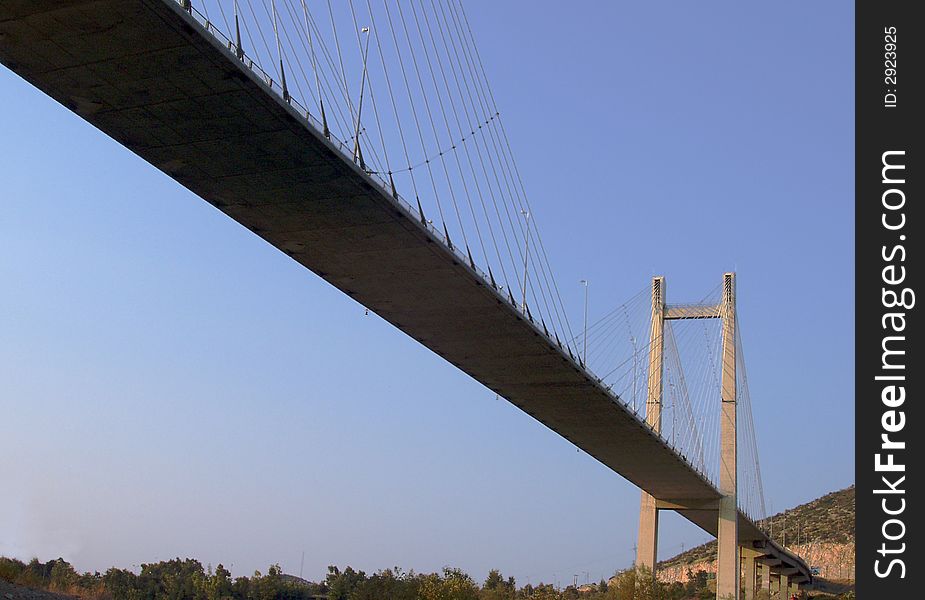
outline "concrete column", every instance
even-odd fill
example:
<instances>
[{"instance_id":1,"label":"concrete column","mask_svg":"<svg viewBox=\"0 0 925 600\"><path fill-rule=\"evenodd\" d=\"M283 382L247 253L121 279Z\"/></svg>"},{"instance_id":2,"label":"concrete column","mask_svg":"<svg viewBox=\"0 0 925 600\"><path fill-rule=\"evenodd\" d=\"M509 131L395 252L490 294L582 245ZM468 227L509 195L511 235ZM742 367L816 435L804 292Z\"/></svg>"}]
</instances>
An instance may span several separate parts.
<instances>
[{"instance_id":1,"label":"concrete column","mask_svg":"<svg viewBox=\"0 0 925 600\"><path fill-rule=\"evenodd\" d=\"M759 564L759 590L763 590L768 592L770 595L771 587L771 571L770 566L763 564Z\"/></svg>"},{"instance_id":2,"label":"concrete column","mask_svg":"<svg viewBox=\"0 0 925 600\"><path fill-rule=\"evenodd\" d=\"M780 582L777 600L790 600L790 590L789 575L780 574Z\"/></svg>"},{"instance_id":3,"label":"concrete column","mask_svg":"<svg viewBox=\"0 0 925 600\"><path fill-rule=\"evenodd\" d=\"M739 600L739 573L737 554L738 541L737 530L737 453L736 430L736 336L735 273L725 273L723 283L722 316L722 336L723 340L722 357L722 383L720 481L719 490L722 495L719 502L717 566L717 598L724 600L728 598Z\"/></svg>"},{"instance_id":4,"label":"concrete column","mask_svg":"<svg viewBox=\"0 0 925 600\"><path fill-rule=\"evenodd\" d=\"M641 494L640 513L636 563L637 567L644 567L654 572L657 559L658 515L655 499L643 490Z\"/></svg>"},{"instance_id":5,"label":"concrete column","mask_svg":"<svg viewBox=\"0 0 925 600\"><path fill-rule=\"evenodd\" d=\"M744 568L744 596L745 600L755 600L757 591L756 578L756 560L754 554L747 552L743 552Z\"/></svg>"},{"instance_id":6,"label":"concrete column","mask_svg":"<svg viewBox=\"0 0 925 600\"><path fill-rule=\"evenodd\" d=\"M661 420L661 403L662 393L664 312L665 302L665 277L654 277L652 283L652 314L646 408L646 421L656 432L660 432ZM655 498L641 490L640 515L636 566L649 568L654 574L657 558L658 514Z\"/></svg>"}]
</instances>

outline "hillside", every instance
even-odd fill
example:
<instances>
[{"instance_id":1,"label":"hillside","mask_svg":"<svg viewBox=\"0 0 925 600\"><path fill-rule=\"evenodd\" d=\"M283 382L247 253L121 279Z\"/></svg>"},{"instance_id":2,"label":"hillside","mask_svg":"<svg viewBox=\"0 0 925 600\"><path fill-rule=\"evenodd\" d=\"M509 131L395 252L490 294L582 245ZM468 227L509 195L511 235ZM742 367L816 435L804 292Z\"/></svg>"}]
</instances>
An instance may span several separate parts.
<instances>
[{"instance_id":1,"label":"hillside","mask_svg":"<svg viewBox=\"0 0 925 600\"><path fill-rule=\"evenodd\" d=\"M0 578L0 597L3 600L75 600L75 597L13 584Z\"/></svg>"},{"instance_id":2,"label":"hillside","mask_svg":"<svg viewBox=\"0 0 925 600\"><path fill-rule=\"evenodd\" d=\"M773 539L802 556L810 566L819 568L821 577L839 580L853 580L854 568L853 561L855 537L855 487L853 486L833 492L809 502L776 514L758 523L765 529L771 532ZM684 581L688 570L695 572L699 570L715 571L713 564L716 552L716 541L690 549L658 564L658 569L662 577L670 581Z\"/></svg>"}]
</instances>

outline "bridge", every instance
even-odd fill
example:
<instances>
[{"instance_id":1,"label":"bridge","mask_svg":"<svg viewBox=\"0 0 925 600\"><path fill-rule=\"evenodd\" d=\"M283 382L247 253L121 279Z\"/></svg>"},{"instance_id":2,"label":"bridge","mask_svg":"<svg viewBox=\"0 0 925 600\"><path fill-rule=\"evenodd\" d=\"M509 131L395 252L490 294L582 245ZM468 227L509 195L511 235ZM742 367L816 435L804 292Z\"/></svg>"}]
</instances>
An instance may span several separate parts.
<instances>
[{"instance_id":1,"label":"bridge","mask_svg":"<svg viewBox=\"0 0 925 600\"><path fill-rule=\"evenodd\" d=\"M763 529L763 498L735 304L735 275L727 272L712 296L692 305L669 305L663 277L577 336L572 333L549 263L461 2L453 0L374 6L369 2L329 3L279 0L191 2L187 0L0 0L0 61L42 91L247 228L641 489L638 565L656 569L658 511L674 510L718 539L717 597L752 598L762 588L783 597L813 582L809 567ZM702 327L708 347L704 383L685 376L678 345L682 327ZM644 314L639 336L612 336L616 322L632 330L630 312ZM618 337L632 347L618 362L604 350Z\"/></svg>"}]
</instances>

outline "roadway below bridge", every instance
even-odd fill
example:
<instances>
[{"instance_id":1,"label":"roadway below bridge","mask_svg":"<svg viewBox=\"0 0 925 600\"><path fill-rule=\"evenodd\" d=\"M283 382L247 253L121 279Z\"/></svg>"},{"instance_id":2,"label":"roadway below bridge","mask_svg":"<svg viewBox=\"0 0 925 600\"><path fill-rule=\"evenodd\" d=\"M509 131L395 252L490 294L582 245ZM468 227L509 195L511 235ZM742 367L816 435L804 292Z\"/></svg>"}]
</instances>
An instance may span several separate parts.
<instances>
[{"instance_id":1,"label":"roadway below bridge","mask_svg":"<svg viewBox=\"0 0 925 600\"><path fill-rule=\"evenodd\" d=\"M445 241L413 207L393 196L390 189L354 163L342 145L328 138L261 73L237 58L234 51L171 0L6 0L0 3L0 62L112 138L274 246L651 495L662 509L675 510L712 535L717 535L717 506L721 495L711 482L611 393L566 348ZM738 518L739 545L795 580L811 582L810 570L801 559L774 543L741 511Z\"/></svg>"}]
</instances>

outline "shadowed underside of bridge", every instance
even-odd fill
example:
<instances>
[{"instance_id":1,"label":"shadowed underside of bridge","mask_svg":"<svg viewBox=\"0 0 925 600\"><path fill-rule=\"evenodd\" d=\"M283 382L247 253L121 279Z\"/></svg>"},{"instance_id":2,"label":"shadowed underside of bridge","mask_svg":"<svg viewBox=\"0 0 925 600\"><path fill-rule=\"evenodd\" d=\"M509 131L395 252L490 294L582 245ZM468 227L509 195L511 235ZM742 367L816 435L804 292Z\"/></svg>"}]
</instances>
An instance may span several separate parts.
<instances>
[{"instance_id":1,"label":"shadowed underside of bridge","mask_svg":"<svg viewBox=\"0 0 925 600\"><path fill-rule=\"evenodd\" d=\"M229 51L198 30L199 26L174 3L161 0L0 0L0 61L47 94L282 251L641 488L715 536L719 491L625 407L540 327L524 317L512 302L433 234L419 218L346 157ZM759 546L802 572L808 571L802 561L771 543L752 521L739 513L739 542L745 547Z\"/></svg>"}]
</instances>

